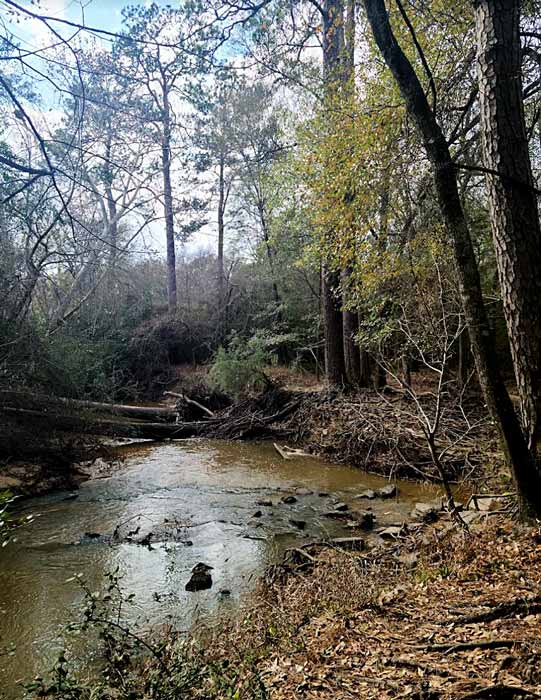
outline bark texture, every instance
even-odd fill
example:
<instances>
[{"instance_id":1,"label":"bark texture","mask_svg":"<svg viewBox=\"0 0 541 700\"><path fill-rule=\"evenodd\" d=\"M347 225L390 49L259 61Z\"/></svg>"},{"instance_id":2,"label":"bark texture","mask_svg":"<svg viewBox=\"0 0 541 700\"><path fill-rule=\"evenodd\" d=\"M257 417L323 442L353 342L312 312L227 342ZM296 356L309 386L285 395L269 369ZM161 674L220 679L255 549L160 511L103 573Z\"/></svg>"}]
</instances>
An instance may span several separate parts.
<instances>
[{"instance_id":1,"label":"bark texture","mask_svg":"<svg viewBox=\"0 0 541 700\"><path fill-rule=\"evenodd\" d=\"M392 31L384 0L363 0L367 16L376 42L399 88L409 113L416 126L433 169L436 190L442 217L453 246L459 280L461 297L480 384L489 410L500 432L503 447L514 475L521 508L524 515L541 515L541 485L535 462L529 449L500 372L484 304L478 267L467 222L462 207L455 170L447 142L430 106L422 86L411 64L398 43Z\"/></svg>"},{"instance_id":2,"label":"bark texture","mask_svg":"<svg viewBox=\"0 0 541 700\"><path fill-rule=\"evenodd\" d=\"M218 237L217 260L217 292L218 314L218 327L217 332L218 340L221 344L225 338L227 328L225 288L224 251L225 225L224 221L225 217L226 198L225 177L225 157L222 151L219 158L219 196L217 218L218 216Z\"/></svg>"},{"instance_id":3,"label":"bark texture","mask_svg":"<svg viewBox=\"0 0 541 700\"><path fill-rule=\"evenodd\" d=\"M480 113L484 166L495 173L486 175L493 238L498 266L499 279L516 380L521 403L522 423L531 449L535 451L540 432L541 396L541 230L530 160L523 102L521 70L522 59L519 30L520 0L477 0L475 4Z\"/></svg>"}]
</instances>

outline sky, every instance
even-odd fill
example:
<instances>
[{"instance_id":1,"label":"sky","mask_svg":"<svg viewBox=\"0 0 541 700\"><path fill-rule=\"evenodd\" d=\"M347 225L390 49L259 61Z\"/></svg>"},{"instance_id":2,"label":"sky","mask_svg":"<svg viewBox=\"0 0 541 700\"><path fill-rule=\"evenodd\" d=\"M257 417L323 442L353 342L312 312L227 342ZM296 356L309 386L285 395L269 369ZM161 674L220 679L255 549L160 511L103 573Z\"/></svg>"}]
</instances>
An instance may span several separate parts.
<instances>
[{"instance_id":1,"label":"sky","mask_svg":"<svg viewBox=\"0 0 541 700\"><path fill-rule=\"evenodd\" d=\"M139 1L135 0L33 0L14 0L15 2L37 14L45 15L113 32L121 31L122 22L122 9L128 5L137 6L151 5L150 0ZM18 22L5 13L0 0L0 17L13 34L15 40L22 48L30 51L51 46L51 31L39 20L24 18ZM214 230L215 226L211 224L201 231L188 242L179 253L193 254L200 250L213 249L216 245L217 234ZM62 113L54 103L60 96L49 88L46 81L41 81L40 91L46 102L50 98L49 108L44 112L34 111L33 116L38 123L44 120L52 126L57 118L61 118ZM154 222L144 235L143 249L149 249L160 254L165 253L165 237L163 231L163 222ZM73 33L73 29L65 25L51 21L50 25L65 38L69 38ZM154 0L159 6L175 6L175 0ZM110 44L104 39L104 49Z\"/></svg>"}]
</instances>

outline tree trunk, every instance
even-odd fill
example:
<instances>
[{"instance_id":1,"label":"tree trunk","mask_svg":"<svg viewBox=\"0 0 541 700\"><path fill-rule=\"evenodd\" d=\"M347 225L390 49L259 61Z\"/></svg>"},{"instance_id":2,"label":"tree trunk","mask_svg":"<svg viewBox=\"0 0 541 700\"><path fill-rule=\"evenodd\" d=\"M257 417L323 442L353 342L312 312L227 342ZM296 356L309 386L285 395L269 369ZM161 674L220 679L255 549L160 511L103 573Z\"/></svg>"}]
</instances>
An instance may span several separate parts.
<instances>
[{"instance_id":1,"label":"tree trunk","mask_svg":"<svg viewBox=\"0 0 541 700\"><path fill-rule=\"evenodd\" d=\"M339 289L339 274L328 270L323 263L321 281L325 344L325 361L326 377L330 386L343 387L347 384L347 378L344 355L343 332L343 322Z\"/></svg>"},{"instance_id":2,"label":"tree trunk","mask_svg":"<svg viewBox=\"0 0 541 700\"><path fill-rule=\"evenodd\" d=\"M372 359L368 351L362 349L360 352L360 367L359 386L363 388L368 388L372 386Z\"/></svg>"},{"instance_id":3,"label":"tree trunk","mask_svg":"<svg viewBox=\"0 0 541 700\"><path fill-rule=\"evenodd\" d=\"M61 397L46 396L25 391L0 390L0 407L8 407L50 412L52 416L60 412L90 412L129 417L134 419L173 422L177 419L178 414L174 407L162 407L138 406L78 400Z\"/></svg>"},{"instance_id":4,"label":"tree trunk","mask_svg":"<svg viewBox=\"0 0 541 700\"><path fill-rule=\"evenodd\" d=\"M332 271L324 260L321 267L322 273L321 282L325 345L325 363L327 380L330 386L342 387L347 384L347 377L344 353L344 340L342 306L339 293L340 281L339 274ZM343 86L344 78L344 41L343 8L340 0L325 0L323 15L323 68L326 96L332 109L332 103L338 91Z\"/></svg>"},{"instance_id":5,"label":"tree trunk","mask_svg":"<svg viewBox=\"0 0 541 700\"><path fill-rule=\"evenodd\" d=\"M348 300L350 271L346 269L341 272L343 311L343 338L345 367L348 383L359 386L361 371L361 359L360 350L355 338L359 325L359 320L357 311L346 308ZM343 78L345 83L346 94L353 97L355 93L354 85L355 77L355 25L356 0L347 0L344 28L344 54L343 58L344 64Z\"/></svg>"},{"instance_id":6,"label":"tree trunk","mask_svg":"<svg viewBox=\"0 0 541 700\"><path fill-rule=\"evenodd\" d=\"M118 418L107 418L99 417L91 412L78 414L72 413L68 415L44 411L0 406L0 413L11 419L38 429L51 431L72 432L79 434L120 437L139 439L161 440L166 439L182 439L194 437L202 434L208 429L210 421L175 423L138 422L125 420Z\"/></svg>"},{"instance_id":7,"label":"tree trunk","mask_svg":"<svg viewBox=\"0 0 541 700\"><path fill-rule=\"evenodd\" d=\"M355 338L359 328L359 320L357 312L347 309L343 309L343 349L346 373L349 383L353 385L358 385L361 373L361 359L360 350ZM341 274L342 297L344 304L347 300L348 294L349 278L350 274L348 270L343 270Z\"/></svg>"},{"instance_id":8,"label":"tree trunk","mask_svg":"<svg viewBox=\"0 0 541 700\"><path fill-rule=\"evenodd\" d=\"M226 326L225 280L224 267L224 237L225 229L224 225L225 205L226 201L225 192L225 161L224 154L220 152L219 165L219 190L218 213L218 239L217 262L217 276L218 330L218 342L223 343L227 331Z\"/></svg>"},{"instance_id":9,"label":"tree trunk","mask_svg":"<svg viewBox=\"0 0 541 700\"><path fill-rule=\"evenodd\" d=\"M270 271L273 295L273 298L277 308L276 320L281 322L283 317L281 308L282 306L282 300L279 292L276 278L275 257L275 253L272 247L268 229L267 220L265 209L265 202L262 195L262 190L258 185L257 190L257 204L261 227Z\"/></svg>"},{"instance_id":10,"label":"tree trunk","mask_svg":"<svg viewBox=\"0 0 541 700\"><path fill-rule=\"evenodd\" d=\"M445 137L431 109L419 79L392 32L384 0L363 0L369 23L378 46L397 83L409 113L415 124L433 168L437 195L443 220L453 245L462 301L479 379L489 411L500 432L503 447L516 482L520 508L523 514L541 516L541 485L534 459L528 448L521 426L500 373L491 330L488 321L483 299L479 272L470 233L460 200L456 172Z\"/></svg>"},{"instance_id":11,"label":"tree trunk","mask_svg":"<svg viewBox=\"0 0 541 700\"><path fill-rule=\"evenodd\" d=\"M163 109L162 118L163 122L162 145L162 160L164 207L166 234L167 258L167 289L168 307L170 312L175 311L177 304L176 254L175 252L174 212L171 179L171 123L168 88L165 81L162 85L163 103Z\"/></svg>"},{"instance_id":12,"label":"tree trunk","mask_svg":"<svg viewBox=\"0 0 541 700\"><path fill-rule=\"evenodd\" d=\"M105 174L105 188L107 209L108 225L108 243L110 248L109 257L109 265L113 271L116 265L118 245L118 222L117 203L114 197L112 186L113 177L112 164L112 124L108 120L107 127L108 133L105 152L105 160L104 164Z\"/></svg>"},{"instance_id":13,"label":"tree trunk","mask_svg":"<svg viewBox=\"0 0 541 700\"><path fill-rule=\"evenodd\" d=\"M522 56L519 30L520 0L476 0L475 10L481 125L484 164L486 168L498 173L486 175L491 222L504 310L520 401L523 427L532 452L536 452L536 443L540 436L541 404L541 230L530 160L523 102L521 72Z\"/></svg>"}]
</instances>

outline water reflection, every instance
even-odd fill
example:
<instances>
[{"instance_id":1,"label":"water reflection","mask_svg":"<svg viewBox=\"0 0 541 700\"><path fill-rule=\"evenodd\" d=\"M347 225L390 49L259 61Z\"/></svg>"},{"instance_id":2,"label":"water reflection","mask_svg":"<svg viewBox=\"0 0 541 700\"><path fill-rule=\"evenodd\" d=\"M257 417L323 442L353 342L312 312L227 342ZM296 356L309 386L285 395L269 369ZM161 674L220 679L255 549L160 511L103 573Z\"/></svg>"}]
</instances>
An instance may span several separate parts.
<instances>
[{"instance_id":1,"label":"water reflection","mask_svg":"<svg viewBox=\"0 0 541 700\"><path fill-rule=\"evenodd\" d=\"M255 584L256 578L279 553L293 542L342 533L343 524L323 516L340 500L362 509L353 496L360 491L385 485L383 480L346 467L328 464L316 458L281 459L270 444L188 441L155 445L148 444L117 448L124 461L112 477L84 483L76 500L65 500L66 493L28 501L24 507L40 514L35 522L20 532L19 541L0 552L0 647L16 643L14 656L0 656L1 699L8 700L24 696L16 683L48 668L63 645L62 627L76 616L83 596L74 584L65 581L80 571L94 591L104 586L103 572L119 567L126 590L135 593L138 605L131 614L153 626L167 621L184 630L200 617L230 606ZM402 484L399 502L371 503L380 524L399 521L410 511L412 502L432 497L429 489L413 484ZM185 591L192 567L200 561L212 566L213 588L196 594ZM132 539L141 539L151 532L150 547L124 541L128 532L136 532ZM295 503L285 505L280 499L298 491ZM306 521L306 530L300 531L291 521ZM120 535L120 544L111 539L115 532ZM232 592L227 598L219 592L223 589ZM95 539L84 533L104 536ZM269 501L274 505L257 505Z\"/></svg>"}]
</instances>

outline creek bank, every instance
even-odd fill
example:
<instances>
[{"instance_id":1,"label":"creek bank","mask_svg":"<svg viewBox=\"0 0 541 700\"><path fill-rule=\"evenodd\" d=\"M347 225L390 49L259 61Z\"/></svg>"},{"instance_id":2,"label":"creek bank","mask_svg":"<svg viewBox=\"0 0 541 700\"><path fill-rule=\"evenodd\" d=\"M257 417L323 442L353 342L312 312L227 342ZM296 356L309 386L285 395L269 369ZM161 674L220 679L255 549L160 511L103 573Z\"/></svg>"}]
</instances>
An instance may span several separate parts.
<instances>
[{"instance_id":1,"label":"creek bank","mask_svg":"<svg viewBox=\"0 0 541 700\"><path fill-rule=\"evenodd\" d=\"M243 700L258 697L251 691L257 678L269 699L284 700L298 696L308 700L330 700L411 698L415 700L472 700L476 698L538 698L541 694L541 540L537 530L518 525L502 515L489 516L478 513L468 534L445 516L414 531L410 527L387 544L345 552L326 543L289 551L284 563L271 569L242 620L201 635L200 665L235 663L238 672L229 690ZM189 696L195 698L211 697L208 682ZM229 650L237 649L234 660Z\"/></svg>"},{"instance_id":2,"label":"creek bank","mask_svg":"<svg viewBox=\"0 0 541 700\"><path fill-rule=\"evenodd\" d=\"M75 464L75 459L68 449L61 449L75 435L80 445L97 438L85 437L82 441L79 435L112 436L133 439L169 440L196 437L231 440L269 439L281 441L280 451L286 460L308 453L384 476L437 482L439 477L433 466L425 440L411 412L411 406L398 391L384 396L368 390L355 394L292 391L273 386L261 394L205 413L191 403L200 403L184 395L180 403L150 407L110 406L88 402L67 402L62 399L54 399L54 410L45 410L42 397L32 397L32 409L24 408L27 395L16 399L12 392L3 397L0 410L16 428L17 440L11 430L11 448L0 443L1 453L15 455L27 442L26 437L31 433L35 445L36 464L40 464L39 439L46 451L52 431L59 446L57 453L60 461ZM459 409L445 413L438 443L446 455L446 468L451 479L459 481L475 472L477 480L485 474L486 450L491 450L491 471L501 471L501 459L489 424L478 419L475 437L467 432L457 441L464 418ZM78 476L49 459L50 470L43 479L35 479L31 468L27 479L22 469L15 474L6 466L0 468L1 477L20 480L9 482L17 491L27 494L41 493L56 488L55 476L61 489L76 487ZM468 410L468 416L483 414L472 398ZM374 496L369 490L358 496L369 500ZM394 496L391 486L387 497ZM286 441L297 448L287 448Z\"/></svg>"}]
</instances>

